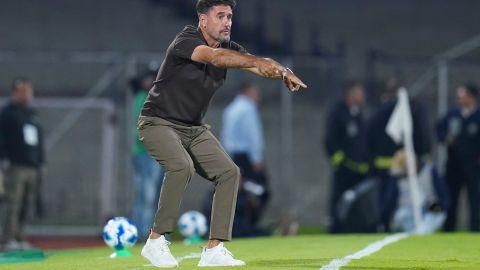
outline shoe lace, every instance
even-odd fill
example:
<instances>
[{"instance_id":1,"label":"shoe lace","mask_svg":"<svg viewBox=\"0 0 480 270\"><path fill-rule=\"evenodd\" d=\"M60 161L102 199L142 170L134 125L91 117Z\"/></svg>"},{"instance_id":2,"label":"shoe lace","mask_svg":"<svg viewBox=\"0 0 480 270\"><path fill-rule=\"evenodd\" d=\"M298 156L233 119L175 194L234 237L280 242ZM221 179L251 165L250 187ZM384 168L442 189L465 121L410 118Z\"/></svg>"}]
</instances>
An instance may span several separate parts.
<instances>
[{"instance_id":1,"label":"shoe lace","mask_svg":"<svg viewBox=\"0 0 480 270\"><path fill-rule=\"evenodd\" d=\"M229 256L233 258L233 253L228 250L227 248L223 247L222 250L223 254L227 256Z\"/></svg>"},{"instance_id":2,"label":"shoe lace","mask_svg":"<svg viewBox=\"0 0 480 270\"><path fill-rule=\"evenodd\" d=\"M170 242L166 240L165 240L159 245L161 250L164 251L169 251L169 245L171 245L171 242Z\"/></svg>"}]
</instances>

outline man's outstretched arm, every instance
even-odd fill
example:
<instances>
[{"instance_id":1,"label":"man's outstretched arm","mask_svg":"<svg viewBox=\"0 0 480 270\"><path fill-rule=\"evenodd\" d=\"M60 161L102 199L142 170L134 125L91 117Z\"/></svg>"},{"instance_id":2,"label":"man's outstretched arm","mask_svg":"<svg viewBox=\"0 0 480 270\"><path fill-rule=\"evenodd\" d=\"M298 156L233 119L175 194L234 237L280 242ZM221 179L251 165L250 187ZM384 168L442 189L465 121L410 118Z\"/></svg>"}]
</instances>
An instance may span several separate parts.
<instances>
[{"instance_id":1,"label":"man's outstretched arm","mask_svg":"<svg viewBox=\"0 0 480 270\"><path fill-rule=\"evenodd\" d=\"M307 86L291 71L272 59L260 57L227 49L219 48L213 48L203 45L196 47L192 54L191 59L194 61L207 64L211 64L217 67L226 68L235 68L247 70L265 78L282 79L290 91L296 91L300 89L300 87L306 88Z\"/></svg>"}]
</instances>

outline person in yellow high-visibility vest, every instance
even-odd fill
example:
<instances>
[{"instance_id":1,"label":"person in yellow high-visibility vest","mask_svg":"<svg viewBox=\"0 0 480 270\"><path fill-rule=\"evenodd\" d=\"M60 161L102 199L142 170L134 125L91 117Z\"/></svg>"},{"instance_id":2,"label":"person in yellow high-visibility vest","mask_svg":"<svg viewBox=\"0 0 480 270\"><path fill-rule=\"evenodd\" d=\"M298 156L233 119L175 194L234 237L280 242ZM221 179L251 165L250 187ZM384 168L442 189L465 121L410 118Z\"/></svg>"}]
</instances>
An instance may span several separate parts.
<instances>
[{"instance_id":1,"label":"person in yellow high-visibility vest","mask_svg":"<svg viewBox=\"0 0 480 270\"><path fill-rule=\"evenodd\" d=\"M381 104L368 121L366 126L367 134L367 141L370 169L370 175L379 179L380 191L380 209L381 209L379 225L383 226L382 230L390 231L390 221L396 207L396 199L398 194L397 181L397 177L391 175L390 171L395 153L404 146L396 143L386 132L386 128L397 102L397 95L398 89L402 86L400 82L394 78L390 78L386 82L384 91L381 97ZM415 154L422 159L426 158L430 152L431 133L427 121L426 112L418 102L414 101L410 101L410 106L412 114L413 128L413 141Z\"/></svg>"},{"instance_id":2,"label":"person in yellow high-visibility vest","mask_svg":"<svg viewBox=\"0 0 480 270\"><path fill-rule=\"evenodd\" d=\"M345 232L338 218L336 207L343 193L347 190L353 187L365 178L368 168L367 158L365 144L365 136L364 121L362 115L362 108L364 104L364 88L361 82L353 81L345 84L342 100L333 106L328 116L326 127L326 136L325 145L330 158L333 171L333 177L331 186L330 203L330 213L332 221L330 232L335 233Z\"/></svg>"}]
</instances>

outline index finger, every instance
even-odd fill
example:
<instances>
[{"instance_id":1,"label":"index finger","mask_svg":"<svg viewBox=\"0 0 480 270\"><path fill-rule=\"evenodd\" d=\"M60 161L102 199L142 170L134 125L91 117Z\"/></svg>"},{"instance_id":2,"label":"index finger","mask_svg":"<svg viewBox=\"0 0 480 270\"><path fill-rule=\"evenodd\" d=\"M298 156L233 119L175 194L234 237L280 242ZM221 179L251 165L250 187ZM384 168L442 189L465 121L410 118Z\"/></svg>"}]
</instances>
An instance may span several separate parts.
<instances>
[{"instance_id":1,"label":"index finger","mask_svg":"<svg viewBox=\"0 0 480 270\"><path fill-rule=\"evenodd\" d=\"M292 79L295 81L296 85L297 84L304 88L307 88L307 85L301 81L298 77L296 77Z\"/></svg>"}]
</instances>

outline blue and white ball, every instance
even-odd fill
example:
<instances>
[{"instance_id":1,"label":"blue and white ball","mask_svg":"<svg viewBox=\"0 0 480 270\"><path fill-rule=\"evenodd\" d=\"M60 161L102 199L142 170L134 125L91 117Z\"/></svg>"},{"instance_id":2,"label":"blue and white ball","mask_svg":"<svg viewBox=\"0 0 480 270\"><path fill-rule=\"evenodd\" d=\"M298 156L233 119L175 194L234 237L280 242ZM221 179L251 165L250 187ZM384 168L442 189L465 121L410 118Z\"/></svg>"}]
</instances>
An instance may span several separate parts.
<instances>
[{"instance_id":1,"label":"blue and white ball","mask_svg":"<svg viewBox=\"0 0 480 270\"><path fill-rule=\"evenodd\" d=\"M105 226L103 230L103 238L106 244L111 247L117 250L127 248L132 246L136 243L138 236L138 232L136 226L128 219L124 217L116 217L109 220Z\"/></svg>"},{"instance_id":2,"label":"blue and white ball","mask_svg":"<svg viewBox=\"0 0 480 270\"><path fill-rule=\"evenodd\" d=\"M204 236L208 229L207 218L201 213L197 211L188 211L181 215L178 222L178 227L181 234L185 237L199 237Z\"/></svg>"}]
</instances>

